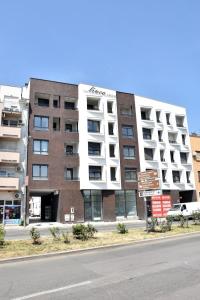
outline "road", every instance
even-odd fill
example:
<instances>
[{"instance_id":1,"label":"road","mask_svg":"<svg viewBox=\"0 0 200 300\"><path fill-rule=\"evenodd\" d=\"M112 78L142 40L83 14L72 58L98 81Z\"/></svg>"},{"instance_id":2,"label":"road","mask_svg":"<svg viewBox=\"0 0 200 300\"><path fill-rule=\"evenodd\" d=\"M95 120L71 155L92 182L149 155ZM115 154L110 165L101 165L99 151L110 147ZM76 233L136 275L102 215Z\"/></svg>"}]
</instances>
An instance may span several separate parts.
<instances>
[{"instance_id":1,"label":"road","mask_svg":"<svg viewBox=\"0 0 200 300\"><path fill-rule=\"evenodd\" d=\"M6 228L6 240L12 240L29 239L30 237L30 233L29 235L30 228L26 228L21 227L17 228ZM116 227L117 223L115 224L111 223L111 224L108 223L104 225L96 223L94 226L96 227L98 231L109 231L116 230ZM128 228L132 228L145 227L145 223L144 221L140 221L138 222L126 223L126 227ZM41 236L46 236L50 235L49 228L44 228L41 226L42 227L37 227L40 232ZM69 227L61 227L61 229L66 229L69 231L71 231L71 226L67 226Z\"/></svg>"},{"instance_id":2,"label":"road","mask_svg":"<svg viewBox=\"0 0 200 300\"><path fill-rule=\"evenodd\" d=\"M28 299L45 300L49 299L60 300L84 300L117 299L150 300L167 300L171 299L192 300L200 300L200 257L199 253L200 245L200 234L195 235L180 237L125 246L115 248L96 250L77 254L73 254L29 261L10 263L5 263L0 265L0 299L5 300L23 300Z\"/></svg>"}]
</instances>

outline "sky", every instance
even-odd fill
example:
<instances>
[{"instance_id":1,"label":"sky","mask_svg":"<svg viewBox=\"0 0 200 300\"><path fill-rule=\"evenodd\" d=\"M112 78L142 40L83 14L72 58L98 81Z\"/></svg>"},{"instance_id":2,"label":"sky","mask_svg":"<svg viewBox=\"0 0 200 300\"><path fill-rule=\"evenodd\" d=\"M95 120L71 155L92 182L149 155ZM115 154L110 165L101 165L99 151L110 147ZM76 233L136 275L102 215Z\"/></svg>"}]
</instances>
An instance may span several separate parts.
<instances>
[{"instance_id":1,"label":"sky","mask_svg":"<svg viewBox=\"0 0 200 300\"><path fill-rule=\"evenodd\" d=\"M142 96L186 107L190 132L200 133L200 123L199 119L200 113L199 94L200 72L200 0L59 0L0 0L0 84L22 85L32 77L78 84L82 83L91 84L124 92L129 92Z\"/></svg>"}]
</instances>

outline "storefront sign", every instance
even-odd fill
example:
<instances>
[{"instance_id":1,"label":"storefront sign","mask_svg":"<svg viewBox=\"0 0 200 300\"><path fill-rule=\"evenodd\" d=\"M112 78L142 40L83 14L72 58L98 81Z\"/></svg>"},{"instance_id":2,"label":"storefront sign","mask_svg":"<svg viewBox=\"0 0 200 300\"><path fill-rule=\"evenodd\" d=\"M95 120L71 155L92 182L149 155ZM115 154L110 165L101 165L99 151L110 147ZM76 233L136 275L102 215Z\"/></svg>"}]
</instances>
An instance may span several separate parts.
<instances>
[{"instance_id":1,"label":"storefront sign","mask_svg":"<svg viewBox=\"0 0 200 300\"><path fill-rule=\"evenodd\" d=\"M162 195L162 190L145 190L147 191L143 190L145 191L140 191L139 193L139 197L148 197L153 196Z\"/></svg>"},{"instance_id":2,"label":"storefront sign","mask_svg":"<svg viewBox=\"0 0 200 300\"><path fill-rule=\"evenodd\" d=\"M108 93L104 90L97 89L97 88L93 86L87 91L90 93L94 94L98 96L104 96L111 97L115 97L115 94L110 94Z\"/></svg>"},{"instance_id":3,"label":"storefront sign","mask_svg":"<svg viewBox=\"0 0 200 300\"><path fill-rule=\"evenodd\" d=\"M152 213L152 217L158 218L162 217L166 217L168 211L172 206L171 196L167 195L163 195L159 196L152 196L151 199Z\"/></svg>"}]
</instances>

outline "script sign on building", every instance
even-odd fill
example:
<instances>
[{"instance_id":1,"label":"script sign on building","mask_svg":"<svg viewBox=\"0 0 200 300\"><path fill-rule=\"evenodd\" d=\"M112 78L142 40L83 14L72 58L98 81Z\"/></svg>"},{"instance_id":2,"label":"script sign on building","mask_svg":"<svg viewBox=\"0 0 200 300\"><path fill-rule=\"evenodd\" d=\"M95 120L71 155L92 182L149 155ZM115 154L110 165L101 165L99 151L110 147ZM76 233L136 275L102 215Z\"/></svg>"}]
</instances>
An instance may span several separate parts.
<instances>
[{"instance_id":1,"label":"script sign on building","mask_svg":"<svg viewBox=\"0 0 200 300\"><path fill-rule=\"evenodd\" d=\"M171 196L167 195L162 195L160 196L152 196L151 199L152 213L152 217L159 218L168 216L167 215L168 210L172 207L172 205Z\"/></svg>"}]
</instances>

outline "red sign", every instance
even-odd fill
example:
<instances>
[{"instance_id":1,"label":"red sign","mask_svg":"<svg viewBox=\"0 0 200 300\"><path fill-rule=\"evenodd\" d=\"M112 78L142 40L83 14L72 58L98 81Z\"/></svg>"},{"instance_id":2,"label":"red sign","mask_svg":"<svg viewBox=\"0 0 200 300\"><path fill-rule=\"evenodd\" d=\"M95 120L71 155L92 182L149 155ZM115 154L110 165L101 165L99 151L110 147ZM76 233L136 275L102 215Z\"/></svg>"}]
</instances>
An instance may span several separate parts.
<instances>
[{"instance_id":1,"label":"red sign","mask_svg":"<svg viewBox=\"0 0 200 300\"><path fill-rule=\"evenodd\" d=\"M151 199L152 213L152 217L160 218L161 217L166 217L167 215L168 210L172 207L171 198L171 196L167 195L163 195L159 196L152 196Z\"/></svg>"}]
</instances>

